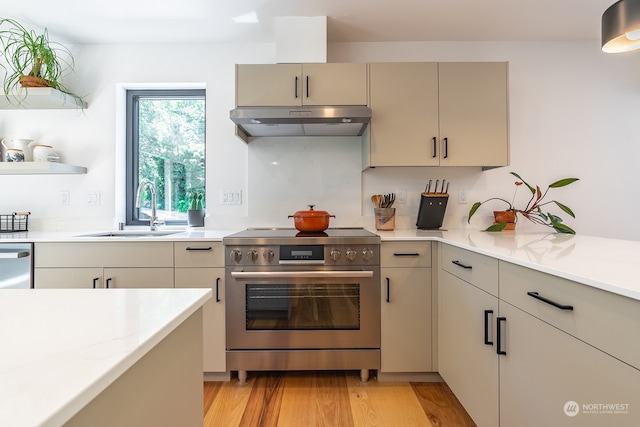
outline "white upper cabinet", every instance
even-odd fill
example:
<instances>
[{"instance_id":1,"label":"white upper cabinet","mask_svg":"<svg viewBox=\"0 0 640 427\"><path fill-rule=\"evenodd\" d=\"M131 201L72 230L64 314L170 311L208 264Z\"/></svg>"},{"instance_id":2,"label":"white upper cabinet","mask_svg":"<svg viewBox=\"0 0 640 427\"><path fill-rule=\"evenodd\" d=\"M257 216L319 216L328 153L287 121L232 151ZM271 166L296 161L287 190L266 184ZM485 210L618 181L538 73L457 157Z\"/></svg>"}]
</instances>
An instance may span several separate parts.
<instances>
[{"instance_id":1,"label":"white upper cabinet","mask_svg":"<svg viewBox=\"0 0 640 427\"><path fill-rule=\"evenodd\" d=\"M373 114L370 129L370 140L364 143L364 167L389 166L503 166L509 164L508 111L508 64L504 62L490 62L474 63L460 62L456 63L373 63L369 65L370 75L370 104Z\"/></svg>"},{"instance_id":2,"label":"white upper cabinet","mask_svg":"<svg viewBox=\"0 0 640 427\"><path fill-rule=\"evenodd\" d=\"M314 105L367 105L367 65L363 63L324 63L320 64L249 64L236 66L236 106L291 106Z\"/></svg>"}]
</instances>

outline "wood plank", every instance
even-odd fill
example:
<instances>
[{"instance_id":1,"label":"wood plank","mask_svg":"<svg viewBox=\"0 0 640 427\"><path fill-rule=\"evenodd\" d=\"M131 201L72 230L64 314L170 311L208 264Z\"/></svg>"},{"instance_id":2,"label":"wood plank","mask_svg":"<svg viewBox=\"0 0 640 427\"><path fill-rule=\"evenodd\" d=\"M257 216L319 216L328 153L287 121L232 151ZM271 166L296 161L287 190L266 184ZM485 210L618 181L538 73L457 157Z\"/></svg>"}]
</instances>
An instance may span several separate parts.
<instances>
[{"instance_id":1,"label":"wood plank","mask_svg":"<svg viewBox=\"0 0 640 427\"><path fill-rule=\"evenodd\" d=\"M353 425L346 379L343 373L329 372L301 372L294 375L288 375L285 382L285 387L278 425L279 427L302 426L334 426L349 427Z\"/></svg>"},{"instance_id":2,"label":"wood plank","mask_svg":"<svg viewBox=\"0 0 640 427\"><path fill-rule=\"evenodd\" d=\"M222 382L204 382L204 414L206 415L214 401L219 391L222 386Z\"/></svg>"},{"instance_id":3,"label":"wood plank","mask_svg":"<svg viewBox=\"0 0 640 427\"><path fill-rule=\"evenodd\" d=\"M435 427L445 426L468 427L476 427L476 425L465 410L448 386L443 382L439 383L411 383L411 386L431 424Z\"/></svg>"},{"instance_id":4,"label":"wood plank","mask_svg":"<svg viewBox=\"0 0 640 427\"><path fill-rule=\"evenodd\" d=\"M361 383L359 377L350 374L347 379L354 423L354 426L409 426L416 427L421 426L432 427L429 420L410 384L405 382L379 382L373 379L366 383Z\"/></svg>"},{"instance_id":5,"label":"wood plank","mask_svg":"<svg viewBox=\"0 0 640 427\"><path fill-rule=\"evenodd\" d=\"M247 403L240 425L245 426L276 426L280 412L282 397L284 390L284 381L283 374L277 372L264 374L259 376L254 380L252 390Z\"/></svg>"},{"instance_id":6,"label":"wood plank","mask_svg":"<svg viewBox=\"0 0 640 427\"><path fill-rule=\"evenodd\" d=\"M249 380L245 385L239 385L237 378L227 382L223 382L204 418L204 426L221 426L230 427L239 426L245 410L252 388L254 380Z\"/></svg>"}]
</instances>

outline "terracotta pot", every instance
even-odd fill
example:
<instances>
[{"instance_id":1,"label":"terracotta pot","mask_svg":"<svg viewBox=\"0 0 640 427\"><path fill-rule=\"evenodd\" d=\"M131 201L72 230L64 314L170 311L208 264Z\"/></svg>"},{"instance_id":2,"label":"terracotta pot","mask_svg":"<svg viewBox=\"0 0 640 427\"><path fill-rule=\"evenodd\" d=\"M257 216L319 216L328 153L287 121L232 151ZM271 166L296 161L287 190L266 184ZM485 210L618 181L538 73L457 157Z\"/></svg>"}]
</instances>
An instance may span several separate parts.
<instances>
[{"instance_id":1,"label":"terracotta pot","mask_svg":"<svg viewBox=\"0 0 640 427\"><path fill-rule=\"evenodd\" d=\"M313 209L314 205L309 205L310 210L298 211L292 215L287 216L290 218L294 218L294 225L296 229L302 232L320 232L326 230L329 226L329 218L336 216L328 214L326 211L317 211Z\"/></svg>"},{"instance_id":2,"label":"terracotta pot","mask_svg":"<svg viewBox=\"0 0 640 427\"><path fill-rule=\"evenodd\" d=\"M514 230L515 228L516 216L515 212L511 211L494 211L494 218L496 223L506 222L507 224L504 230Z\"/></svg>"},{"instance_id":3,"label":"terracotta pot","mask_svg":"<svg viewBox=\"0 0 640 427\"><path fill-rule=\"evenodd\" d=\"M31 76L22 76L19 80L22 87L52 87L51 83L47 80L39 77Z\"/></svg>"}]
</instances>

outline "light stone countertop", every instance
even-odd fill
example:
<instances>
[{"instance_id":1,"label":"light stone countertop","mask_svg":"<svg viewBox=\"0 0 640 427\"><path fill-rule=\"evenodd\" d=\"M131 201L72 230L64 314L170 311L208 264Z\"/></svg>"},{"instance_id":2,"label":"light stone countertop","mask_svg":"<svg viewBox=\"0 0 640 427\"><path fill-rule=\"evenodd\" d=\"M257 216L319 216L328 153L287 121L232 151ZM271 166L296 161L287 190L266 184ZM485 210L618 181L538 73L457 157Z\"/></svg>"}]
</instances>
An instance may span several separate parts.
<instances>
[{"instance_id":1,"label":"light stone countertop","mask_svg":"<svg viewBox=\"0 0 640 427\"><path fill-rule=\"evenodd\" d=\"M0 292L0 425L15 427L61 425L97 396L207 301L211 296L211 289L33 289L19 290L7 289Z\"/></svg>"},{"instance_id":2,"label":"light stone countertop","mask_svg":"<svg viewBox=\"0 0 640 427\"><path fill-rule=\"evenodd\" d=\"M505 231L492 233L470 228L431 231L414 229L399 229L392 231L369 230L378 234L383 241L422 240L443 242L482 254L564 278L635 299L640 301L640 242L589 236L560 234L546 231L535 232ZM240 230L188 229L172 235L153 237L122 238L114 237L93 237L89 235L103 230L80 232L44 232L6 233L0 234L0 243L15 242L72 242L89 241L93 242L108 241L221 241L226 236Z\"/></svg>"}]
</instances>

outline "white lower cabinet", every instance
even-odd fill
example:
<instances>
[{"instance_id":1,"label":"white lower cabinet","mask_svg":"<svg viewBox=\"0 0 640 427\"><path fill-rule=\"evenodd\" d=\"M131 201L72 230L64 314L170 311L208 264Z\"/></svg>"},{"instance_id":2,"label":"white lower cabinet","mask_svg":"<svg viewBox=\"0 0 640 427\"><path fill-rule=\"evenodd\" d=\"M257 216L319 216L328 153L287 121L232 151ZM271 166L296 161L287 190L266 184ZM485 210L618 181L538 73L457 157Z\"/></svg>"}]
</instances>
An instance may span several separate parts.
<instances>
[{"instance_id":1,"label":"white lower cabinet","mask_svg":"<svg viewBox=\"0 0 640 427\"><path fill-rule=\"evenodd\" d=\"M225 275L224 264L223 247L221 242L174 242L175 258L175 288L210 288L213 296L203 306L203 373L225 373L224 378L229 378L226 369L225 310L224 279Z\"/></svg>"},{"instance_id":2,"label":"white lower cabinet","mask_svg":"<svg viewBox=\"0 0 640 427\"><path fill-rule=\"evenodd\" d=\"M431 247L429 242L383 242L381 249L381 373L425 373L433 371L432 358L432 341L431 327L432 323L431 270Z\"/></svg>"},{"instance_id":3,"label":"white lower cabinet","mask_svg":"<svg viewBox=\"0 0 640 427\"><path fill-rule=\"evenodd\" d=\"M621 359L636 360L625 349L635 347L635 339L623 344L619 338L629 331L637 331L636 313L640 305L635 301L509 263L492 259L498 266L498 278L487 274L481 280L473 272L478 262L469 262L470 251L443 245L438 287L438 361L440 374L479 427L596 426L640 426L640 370ZM614 338L602 337L602 333L593 334L597 324L609 325L609 332ZM493 284L499 284L496 296L485 290L494 288ZM620 316L619 310L627 311L630 316ZM450 265L457 265L461 270L452 269Z\"/></svg>"},{"instance_id":4,"label":"white lower cabinet","mask_svg":"<svg viewBox=\"0 0 640 427\"><path fill-rule=\"evenodd\" d=\"M584 427L615 426L640 426L640 371L616 359L596 348L507 303L500 301L500 317L504 317L505 341L503 347L507 355L500 356L500 427L576 426Z\"/></svg>"},{"instance_id":5,"label":"white lower cabinet","mask_svg":"<svg viewBox=\"0 0 640 427\"><path fill-rule=\"evenodd\" d=\"M173 269L173 242L106 242L102 243L90 242L72 242L56 243L44 242L35 244L34 257L34 288L174 288Z\"/></svg>"},{"instance_id":6,"label":"white lower cabinet","mask_svg":"<svg viewBox=\"0 0 640 427\"><path fill-rule=\"evenodd\" d=\"M478 426L499 426L498 359L496 352L495 320L498 313L498 298L442 270L439 277L438 324L438 371Z\"/></svg>"}]
</instances>

